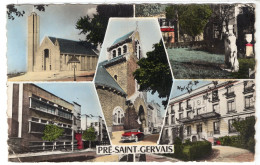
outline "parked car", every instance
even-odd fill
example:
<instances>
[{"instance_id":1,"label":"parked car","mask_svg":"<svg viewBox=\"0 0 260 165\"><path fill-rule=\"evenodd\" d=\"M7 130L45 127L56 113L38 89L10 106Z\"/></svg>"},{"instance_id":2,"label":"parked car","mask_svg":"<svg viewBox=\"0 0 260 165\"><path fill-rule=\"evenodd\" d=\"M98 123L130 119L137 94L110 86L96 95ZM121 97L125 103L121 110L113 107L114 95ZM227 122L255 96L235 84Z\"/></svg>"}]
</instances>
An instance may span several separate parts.
<instances>
[{"instance_id":1,"label":"parked car","mask_svg":"<svg viewBox=\"0 0 260 165\"><path fill-rule=\"evenodd\" d=\"M141 140L143 140L144 136L144 134L138 130L134 129L130 130L128 130L123 133L121 139L122 142L129 141L133 141L137 142Z\"/></svg>"}]
</instances>

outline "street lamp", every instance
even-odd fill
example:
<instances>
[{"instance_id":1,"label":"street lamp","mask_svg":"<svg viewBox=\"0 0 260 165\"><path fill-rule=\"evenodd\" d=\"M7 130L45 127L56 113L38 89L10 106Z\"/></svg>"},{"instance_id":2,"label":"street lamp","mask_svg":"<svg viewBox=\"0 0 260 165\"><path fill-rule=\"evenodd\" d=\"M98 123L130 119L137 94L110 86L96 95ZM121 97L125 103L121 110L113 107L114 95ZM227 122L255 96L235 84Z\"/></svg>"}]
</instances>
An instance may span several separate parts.
<instances>
[{"instance_id":1,"label":"street lamp","mask_svg":"<svg viewBox=\"0 0 260 165\"><path fill-rule=\"evenodd\" d=\"M68 62L69 65L71 63L74 70L74 81L76 81L75 68L76 70L76 63L80 63L80 61L75 57L77 56L72 56L72 57Z\"/></svg>"}]
</instances>

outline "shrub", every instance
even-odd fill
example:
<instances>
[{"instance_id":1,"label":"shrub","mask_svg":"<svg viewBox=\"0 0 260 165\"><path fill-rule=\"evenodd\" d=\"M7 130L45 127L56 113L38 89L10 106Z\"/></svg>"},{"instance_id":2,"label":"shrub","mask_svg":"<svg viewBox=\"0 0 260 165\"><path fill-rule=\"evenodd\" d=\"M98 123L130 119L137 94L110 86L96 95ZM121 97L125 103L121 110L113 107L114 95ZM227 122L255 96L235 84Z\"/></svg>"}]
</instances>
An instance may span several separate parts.
<instances>
[{"instance_id":1,"label":"shrub","mask_svg":"<svg viewBox=\"0 0 260 165\"><path fill-rule=\"evenodd\" d=\"M253 71L255 67L255 65L256 63L254 58L238 58L239 64L239 71L235 73L235 72L230 75L234 78L238 78L238 79L242 78L246 79L244 78L249 78L248 73L249 73L249 69L250 67Z\"/></svg>"},{"instance_id":2,"label":"shrub","mask_svg":"<svg viewBox=\"0 0 260 165\"><path fill-rule=\"evenodd\" d=\"M190 142L190 140L185 140L185 143L179 143L180 141L180 139L175 139L175 143L174 147L175 151L173 155L173 157L183 160L188 161L196 160L206 155L212 151L212 147L210 142L206 141Z\"/></svg>"}]
</instances>

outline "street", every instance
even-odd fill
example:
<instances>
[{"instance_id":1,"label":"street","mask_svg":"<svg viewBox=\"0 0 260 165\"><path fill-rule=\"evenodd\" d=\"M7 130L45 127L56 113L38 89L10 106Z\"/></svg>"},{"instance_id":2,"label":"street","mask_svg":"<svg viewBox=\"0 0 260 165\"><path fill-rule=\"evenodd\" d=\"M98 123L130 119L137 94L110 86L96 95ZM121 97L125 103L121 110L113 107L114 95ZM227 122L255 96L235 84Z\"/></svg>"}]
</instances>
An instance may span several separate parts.
<instances>
[{"instance_id":1,"label":"street","mask_svg":"<svg viewBox=\"0 0 260 165\"><path fill-rule=\"evenodd\" d=\"M156 145L157 143L158 137L159 139L159 134L151 134L145 135L144 139L140 141L136 142L121 142L121 137L124 132L125 131L118 131L116 132L112 132L112 134L111 141L113 145Z\"/></svg>"}]
</instances>

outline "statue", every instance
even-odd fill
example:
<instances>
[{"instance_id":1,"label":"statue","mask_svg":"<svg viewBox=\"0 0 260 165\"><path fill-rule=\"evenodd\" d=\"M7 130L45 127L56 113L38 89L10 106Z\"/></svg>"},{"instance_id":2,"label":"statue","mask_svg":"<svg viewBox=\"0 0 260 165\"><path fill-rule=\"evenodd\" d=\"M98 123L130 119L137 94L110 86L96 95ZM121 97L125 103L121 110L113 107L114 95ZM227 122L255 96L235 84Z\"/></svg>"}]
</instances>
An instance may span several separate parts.
<instances>
[{"instance_id":1,"label":"statue","mask_svg":"<svg viewBox=\"0 0 260 165\"><path fill-rule=\"evenodd\" d=\"M239 63L237 59L237 50L236 41L236 37L233 33L233 25L228 25L228 29L229 31L226 38L225 43L225 62L228 68L228 69L225 70L233 72L238 72L239 68Z\"/></svg>"}]
</instances>

